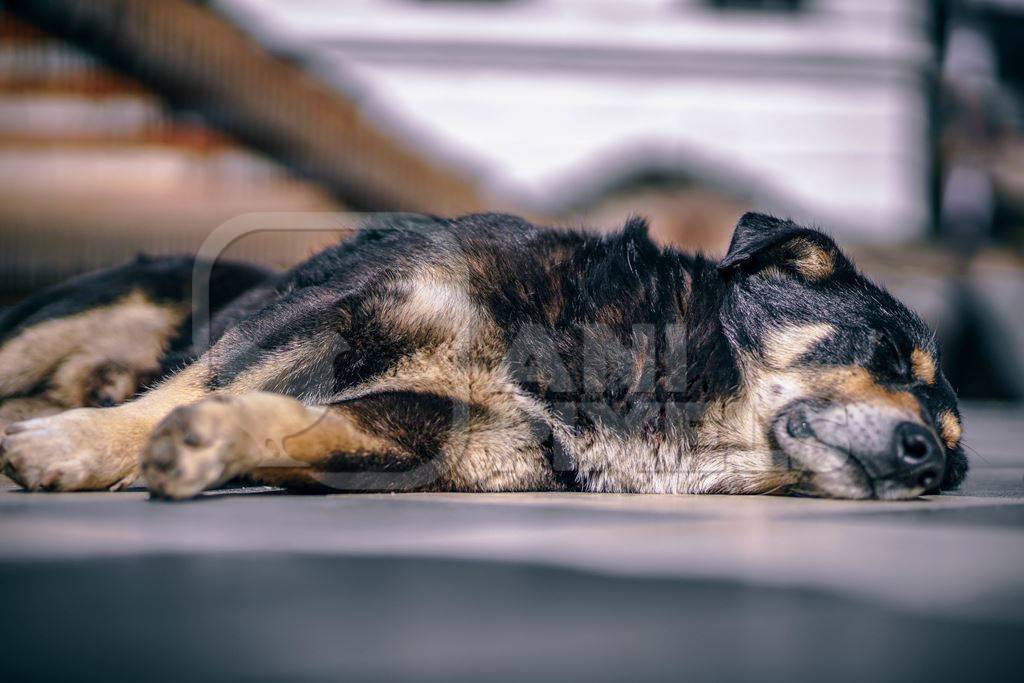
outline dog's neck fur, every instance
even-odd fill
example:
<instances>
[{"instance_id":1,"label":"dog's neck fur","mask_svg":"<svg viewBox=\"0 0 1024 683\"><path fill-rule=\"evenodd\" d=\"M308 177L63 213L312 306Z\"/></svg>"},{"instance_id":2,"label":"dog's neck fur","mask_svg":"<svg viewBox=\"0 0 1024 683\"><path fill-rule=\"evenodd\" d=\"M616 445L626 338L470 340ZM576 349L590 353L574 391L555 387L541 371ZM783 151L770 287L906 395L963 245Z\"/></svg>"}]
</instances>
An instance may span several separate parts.
<instances>
[{"instance_id":1,"label":"dog's neck fur","mask_svg":"<svg viewBox=\"0 0 1024 683\"><path fill-rule=\"evenodd\" d=\"M586 301L587 305L569 306L567 323L571 326L600 325L619 335L618 343L626 342L635 330L653 326L660 343L656 353L671 353L674 366L662 368L667 372L684 374L685 382L672 380L672 389L658 399L693 404L704 404L726 395L734 394L740 381L738 366L721 321L721 313L730 288L717 269L717 263L699 254L693 255L670 249L661 249L650 240L644 228L628 225L624 232L606 242L607 247L598 259L589 253L572 267L574 271L584 273L579 299ZM640 364L652 349L632 344L630 362ZM685 348L667 349L672 334L683 334L676 345L683 344Z\"/></svg>"}]
</instances>

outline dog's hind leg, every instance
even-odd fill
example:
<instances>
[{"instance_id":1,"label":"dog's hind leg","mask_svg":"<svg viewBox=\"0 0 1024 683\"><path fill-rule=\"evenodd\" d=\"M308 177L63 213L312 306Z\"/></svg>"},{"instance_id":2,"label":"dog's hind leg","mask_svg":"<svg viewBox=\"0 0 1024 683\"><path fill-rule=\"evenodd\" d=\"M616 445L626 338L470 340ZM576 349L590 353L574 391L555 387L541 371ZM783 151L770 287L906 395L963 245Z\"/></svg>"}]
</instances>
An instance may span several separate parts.
<instances>
[{"instance_id":1,"label":"dog's hind leg","mask_svg":"<svg viewBox=\"0 0 1024 683\"><path fill-rule=\"evenodd\" d=\"M115 406L129 400L152 378L159 374L161 357L184 316L184 303L167 304L151 301L138 291L109 303L69 315L36 322L17 332L0 344L0 422L12 423L75 408Z\"/></svg>"},{"instance_id":2,"label":"dog's hind leg","mask_svg":"<svg viewBox=\"0 0 1024 683\"><path fill-rule=\"evenodd\" d=\"M143 474L151 491L159 497L186 499L241 474L260 482L302 491L508 490L551 488L553 484L536 434L527 420L431 393L406 391L383 391L333 405L311 407L284 395L256 392L235 396L214 395L196 404L176 410L156 428L142 455Z\"/></svg>"}]
</instances>

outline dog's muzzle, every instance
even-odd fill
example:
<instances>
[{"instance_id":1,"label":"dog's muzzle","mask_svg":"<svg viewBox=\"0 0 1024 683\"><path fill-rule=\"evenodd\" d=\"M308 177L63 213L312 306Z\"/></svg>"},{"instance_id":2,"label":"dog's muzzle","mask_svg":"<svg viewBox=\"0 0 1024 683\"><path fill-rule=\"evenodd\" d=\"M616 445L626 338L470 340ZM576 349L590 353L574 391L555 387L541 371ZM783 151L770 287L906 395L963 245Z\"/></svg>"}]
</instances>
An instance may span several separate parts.
<instances>
[{"instance_id":1,"label":"dog's muzzle","mask_svg":"<svg viewBox=\"0 0 1024 683\"><path fill-rule=\"evenodd\" d=\"M945 453L934 431L926 426L886 407L867 404L834 404L811 401L799 401L788 406L777 417L774 431L780 446L787 456L806 469L819 475L819 483L827 488L842 490L845 480L855 479L851 465L869 480L872 495L883 498L907 498L937 489L942 479L945 463Z\"/></svg>"}]
</instances>

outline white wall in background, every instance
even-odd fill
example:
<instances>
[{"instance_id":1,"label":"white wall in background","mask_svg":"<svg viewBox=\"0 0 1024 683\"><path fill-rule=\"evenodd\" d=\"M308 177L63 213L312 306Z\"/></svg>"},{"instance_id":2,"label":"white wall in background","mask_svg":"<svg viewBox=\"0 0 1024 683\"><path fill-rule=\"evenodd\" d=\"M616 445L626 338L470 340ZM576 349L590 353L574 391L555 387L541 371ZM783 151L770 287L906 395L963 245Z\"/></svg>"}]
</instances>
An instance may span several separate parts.
<instances>
[{"instance_id":1,"label":"white wall in background","mask_svg":"<svg viewBox=\"0 0 1024 683\"><path fill-rule=\"evenodd\" d=\"M380 125L418 148L472 169L489 189L541 208L555 206L614 173L624 157L652 156L698 174L710 172L756 194L773 208L834 229L848 239L881 242L912 238L926 230L928 173L926 101L920 77L932 54L925 38L925 6L916 0L807 0L801 13L714 10L700 0L508 0L504 2L423 2L415 0L290 0L218 0L218 6L266 44L304 59L319 73L358 97Z\"/></svg>"}]
</instances>

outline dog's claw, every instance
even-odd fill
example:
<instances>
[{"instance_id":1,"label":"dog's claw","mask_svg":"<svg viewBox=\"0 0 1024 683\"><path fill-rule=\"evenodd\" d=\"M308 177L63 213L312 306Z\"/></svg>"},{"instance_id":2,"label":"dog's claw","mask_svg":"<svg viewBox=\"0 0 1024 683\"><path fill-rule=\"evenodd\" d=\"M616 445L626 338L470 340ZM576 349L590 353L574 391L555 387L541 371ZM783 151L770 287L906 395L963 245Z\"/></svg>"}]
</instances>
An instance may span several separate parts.
<instances>
[{"instance_id":1,"label":"dog's claw","mask_svg":"<svg viewBox=\"0 0 1024 683\"><path fill-rule=\"evenodd\" d=\"M63 474L62 470L58 468L51 468L45 472L39 483L39 488L43 490L50 490L55 487L55 486Z\"/></svg>"},{"instance_id":2,"label":"dog's claw","mask_svg":"<svg viewBox=\"0 0 1024 683\"><path fill-rule=\"evenodd\" d=\"M135 481L137 477L133 473L133 475L126 477L112 485L109 489L109 491L114 492L120 491L128 487Z\"/></svg>"}]
</instances>

